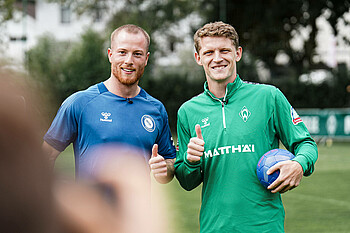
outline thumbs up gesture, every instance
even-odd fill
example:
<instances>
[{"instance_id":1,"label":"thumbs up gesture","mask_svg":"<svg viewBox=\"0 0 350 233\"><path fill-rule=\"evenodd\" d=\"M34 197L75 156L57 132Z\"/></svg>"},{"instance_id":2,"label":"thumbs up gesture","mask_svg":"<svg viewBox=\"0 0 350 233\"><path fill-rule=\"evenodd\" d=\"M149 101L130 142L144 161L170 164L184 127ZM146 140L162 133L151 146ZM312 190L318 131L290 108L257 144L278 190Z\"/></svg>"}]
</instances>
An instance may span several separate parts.
<instances>
[{"instance_id":1,"label":"thumbs up gesture","mask_svg":"<svg viewBox=\"0 0 350 233\"><path fill-rule=\"evenodd\" d=\"M154 177L155 177L155 179L161 183L164 183L160 181L167 177L167 165L165 160L162 156L158 154L158 145L156 144L154 144L152 150L152 154L150 159L149 162L150 167Z\"/></svg>"},{"instance_id":2,"label":"thumbs up gesture","mask_svg":"<svg viewBox=\"0 0 350 233\"><path fill-rule=\"evenodd\" d=\"M187 160L192 163L194 163L200 160L203 154L204 150L204 143L205 145L203 138L200 125L198 123L195 127L196 135L196 137L191 138L189 144L188 143L187 156Z\"/></svg>"}]
</instances>

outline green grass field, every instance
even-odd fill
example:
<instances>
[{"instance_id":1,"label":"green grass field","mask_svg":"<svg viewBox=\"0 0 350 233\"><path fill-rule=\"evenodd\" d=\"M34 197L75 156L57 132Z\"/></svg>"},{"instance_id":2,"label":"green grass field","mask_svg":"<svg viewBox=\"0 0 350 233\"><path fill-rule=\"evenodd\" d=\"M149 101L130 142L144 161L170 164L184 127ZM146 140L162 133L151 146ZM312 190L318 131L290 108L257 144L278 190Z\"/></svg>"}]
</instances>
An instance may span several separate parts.
<instances>
[{"instance_id":1,"label":"green grass field","mask_svg":"<svg viewBox=\"0 0 350 233\"><path fill-rule=\"evenodd\" d=\"M310 177L304 177L300 186L292 191L286 193L282 195L286 214L285 229L287 233L308 233L312 232L317 233L350 233L350 143L334 143L332 147L323 146L319 146L319 157L315 171ZM172 182L161 187L168 196L168 210L171 214L173 219L171 220L168 233L175 233L182 232L186 233L199 232L198 216L200 203L201 186L190 192L184 191L179 185L175 178ZM74 167L73 160L72 149L70 146L58 159L56 165L57 169L70 176L74 175Z\"/></svg>"}]
</instances>

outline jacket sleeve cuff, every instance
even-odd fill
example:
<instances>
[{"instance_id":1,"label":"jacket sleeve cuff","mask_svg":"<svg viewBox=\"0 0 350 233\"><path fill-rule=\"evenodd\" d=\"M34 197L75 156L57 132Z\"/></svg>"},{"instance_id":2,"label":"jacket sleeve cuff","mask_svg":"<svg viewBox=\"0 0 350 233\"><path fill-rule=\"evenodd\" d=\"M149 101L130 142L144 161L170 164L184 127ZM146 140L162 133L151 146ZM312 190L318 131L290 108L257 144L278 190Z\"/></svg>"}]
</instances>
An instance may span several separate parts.
<instances>
[{"instance_id":1,"label":"jacket sleeve cuff","mask_svg":"<svg viewBox=\"0 0 350 233\"><path fill-rule=\"evenodd\" d=\"M298 162L302 167L304 175L306 175L305 172L307 171L308 167L308 162L306 158L304 156L300 155L298 156L297 156L293 159L291 160Z\"/></svg>"},{"instance_id":2,"label":"jacket sleeve cuff","mask_svg":"<svg viewBox=\"0 0 350 233\"><path fill-rule=\"evenodd\" d=\"M196 162L191 162L187 160L187 156L186 155L184 159L184 163L185 163L187 167L193 168L197 168L201 166L201 160Z\"/></svg>"}]
</instances>

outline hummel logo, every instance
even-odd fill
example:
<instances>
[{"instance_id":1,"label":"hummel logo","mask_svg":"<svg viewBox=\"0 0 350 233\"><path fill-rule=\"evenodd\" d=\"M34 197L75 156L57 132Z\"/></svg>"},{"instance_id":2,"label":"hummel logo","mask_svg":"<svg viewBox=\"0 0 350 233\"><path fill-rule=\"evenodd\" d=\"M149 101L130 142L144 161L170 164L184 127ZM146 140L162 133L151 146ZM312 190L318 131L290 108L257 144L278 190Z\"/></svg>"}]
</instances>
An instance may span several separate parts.
<instances>
[{"instance_id":1,"label":"hummel logo","mask_svg":"<svg viewBox=\"0 0 350 233\"><path fill-rule=\"evenodd\" d=\"M201 120L203 122L203 126L200 127L203 128L211 125L210 124L209 122L208 124L209 117L207 117Z\"/></svg>"},{"instance_id":2,"label":"hummel logo","mask_svg":"<svg viewBox=\"0 0 350 233\"><path fill-rule=\"evenodd\" d=\"M100 121L107 122L112 122L112 119L107 118L111 116L111 113L105 112L101 112L101 115L105 118L100 118Z\"/></svg>"},{"instance_id":3,"label":"hummel logo","mask_svg":"<svg viewBox=\"0 0 350 233\"><path fill-rule=\"evenodd\" d=\"M251 114L250 112L246 107L245 105L240 112L239 115L245 123L246 121L247 123L247 121Z\"/></svg>"}]
</instances>

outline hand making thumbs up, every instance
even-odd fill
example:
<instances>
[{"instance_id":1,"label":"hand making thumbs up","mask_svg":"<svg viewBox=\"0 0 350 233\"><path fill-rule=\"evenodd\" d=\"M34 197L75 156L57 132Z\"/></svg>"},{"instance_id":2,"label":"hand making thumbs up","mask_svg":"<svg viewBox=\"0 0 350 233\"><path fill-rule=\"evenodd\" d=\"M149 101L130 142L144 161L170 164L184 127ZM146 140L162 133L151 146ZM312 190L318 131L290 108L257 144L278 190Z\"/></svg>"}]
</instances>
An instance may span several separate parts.
<instances>
[{"instance_id":1,"label":"hand making thumbs up","mask_svg":"<svg viewBox=\"0 0 350 233\"><path fill-rule=\"evenodd\" d=\"M162 183L164 183L160 181L166 177L167 177L167 165L163 156L159 155L158 152L158 145L156 144L154 144L152 149L152 153L149 163L151 170L154 176L157 181Z\"/></svg>"},{"instance_id":2,"label":"hand making thumbs up","mask_svg":"<svg viewBox=\"0 0 350 233\"><path fill-rule=\"evenodd\" d=\"M204 150L204 146L205 142L204 142L202 134L200 125L198 123L195 127L196 135L196 137L191 138L189 144L188 143L187 156L187 160L192 163L194 163L200 160L203 154Z\"/></svg>"}]
</instances>

